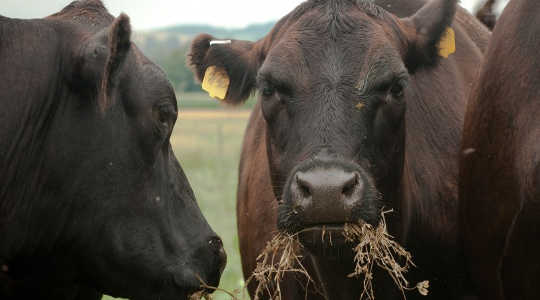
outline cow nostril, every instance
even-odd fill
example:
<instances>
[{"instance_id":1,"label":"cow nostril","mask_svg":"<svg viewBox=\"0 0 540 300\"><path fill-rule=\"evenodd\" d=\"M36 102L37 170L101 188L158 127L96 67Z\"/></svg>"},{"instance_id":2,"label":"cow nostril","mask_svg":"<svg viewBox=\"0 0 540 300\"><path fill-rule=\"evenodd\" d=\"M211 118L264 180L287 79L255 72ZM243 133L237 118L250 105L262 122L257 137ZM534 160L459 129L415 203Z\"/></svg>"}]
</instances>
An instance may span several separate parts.
<instances>
[{"instance_id":1,"label":"cow nostril","mask_svg":"<svg viewBox=\"0 0 540 300\"><path fill-rule=\"evenodd\" d=\"M342 189L342 194L348 197L352 195L354 192L359 182L359 174L355 172L352 177L345 182Z\"/></svg>"},{"instance_id":2,"label":"cow nostril","mask_svg":"<svg viewBox=\"0 0 540 300\"><path fill-rule=\"evenodd\" d=\"M218 237L212 237L208 242L208 243L210 247L213 251L218 252L222 250L223 249L223 245L222 240Z\"/></svg>"},{"instance_id":3,"label":"cow nostril","mask_svg":"<svg viewBox=\"0 0 540 300\"><path fill-rule=\"evenodd\" d=\"M304 198L308 198L312 195L311 188L309 183L303 179L297 174L296 176L296 180L298 187L299 190Z\"/></svg>"},{"instance_id":4,"label":"cow nostril","mask_svg":"<svg viewBox=\"0 0 540 300\"><path fill-rule=\"evenodd\" d=\"M213 252L216 256L215 258L216 258L215 262L218 264L219 274L222 274L227 262L227 257L224 247L223 249L223 244L222 240L218 237L217 236L212 238L208 241L208 243Z\"/></svg>"}]
</instances>

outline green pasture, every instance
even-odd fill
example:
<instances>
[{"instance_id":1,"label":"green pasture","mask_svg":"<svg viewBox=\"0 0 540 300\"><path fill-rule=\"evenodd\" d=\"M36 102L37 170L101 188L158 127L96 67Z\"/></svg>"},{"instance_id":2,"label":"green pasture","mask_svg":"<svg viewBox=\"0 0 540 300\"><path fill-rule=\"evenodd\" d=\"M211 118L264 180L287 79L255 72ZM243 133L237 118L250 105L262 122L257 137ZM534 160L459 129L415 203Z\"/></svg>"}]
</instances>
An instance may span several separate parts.
<instances>
[{"instance_id":1,"label":"green pasture","mask_svg":"<svg viewBox=\"0 0 540 300\"><path fill-rule=\"evenodd\" d=\"M198 202L203 213L214 230L222 237L228 257L228 263L221 280L220 287L230 291L243 286L243 279L238 248L238 241L236 225L236 190L239 158L243 135L249 113L247 109L229 109L218 106L208 107L208 103L197 106L195 102L185 106L184 99L180 98L180 113L171 140L172 147L186 174L196 195ZM231 298L217 291L213 298L218 300ZM204 96L195 94L192 99L197 99L205 101ZM104 295L103 300L114 299Z\"/></svg>"},{"instance_id":2,"label":"green pasture","mask_svg":"<svg viewBox=\"0 0 540 300\"><path fill-rule=\"evenodd\" d=\"M202 92L181 92L176 95L179 102L180 109L215 109L220 110L228 108L233 108L232 106L228 106L221 103L213 98L209 97L207 93L200 91ZM244 103L235 109L248 109L252 108L255 102L254 96Z\"/></svg>"}]
</instances>

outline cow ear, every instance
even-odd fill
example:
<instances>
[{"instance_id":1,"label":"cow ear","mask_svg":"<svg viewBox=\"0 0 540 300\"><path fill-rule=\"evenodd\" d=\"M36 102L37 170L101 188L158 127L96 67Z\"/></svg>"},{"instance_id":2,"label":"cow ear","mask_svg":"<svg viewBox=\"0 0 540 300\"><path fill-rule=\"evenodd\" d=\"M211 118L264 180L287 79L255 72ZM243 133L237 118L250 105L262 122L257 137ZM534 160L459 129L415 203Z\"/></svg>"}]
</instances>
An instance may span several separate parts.
<instances>
[{"instance_id":1,"label":"cow ear","mask_svg":"<svg viewBox=\"0 0 540 300\"><path fill-rule=\"evenodd\" d=\"M202 83L202 87L213 97L231 104L239 104L247 99L256 86L256 76L258 67L257 54L255 43L247 41L231 40L219 40L207 34L201 34L194 39L191 45L191 49L188 55L188 63L195 75L196 79Z\"/></svg>"},{"instance_id":2,"label":"cow ear","mask_svg":"<svg viewBox=\"0 0 540 300\"><path fill-rule=\"evenodd\" d=\"M475 14L478 20L491 30L494 28L497 20L497 18L494 11L495 0L488 0Z\"/></svg>"},{"instance_id":3,"label":"cow ear","mask_svg":"<svg viewBox=\"0 0 540 300\"><path fill-rule=\"evenodd\" d=\"M90 37L84 45L76 63L75 76L85 87L90 87L97 92L98 102L99 109L103 112L109 107L111 92L116 81L117 74L129 51L131 43L130 39L131 35L131 27L129 17L122 13L112 24Z\"/></svg>"},{"instance_id":4,"label":"cow ear","mask_svg":"<svg viewBox=\"0 0 540 300\"><path fill-rule=\"evenodd\" d=\"M450 55L455 52L455 34L451 26L456 10L457 0L431 0L426 4L412 16L401 21L406 25L407 47L405 61L407 67L411 73L419 67L426 66L431 66L437 63L441 57L446 58Z\"/></svg>"},{"instance_id":5,"label":"cow ear","mask_svg":"<svg viewBox=\"0 0 540 300\"><path fill-rule=\"evenodd\" d=\"M105 69L101 84L101 94L99 100L99 106L102 111L106 110L110 103L110 93L115 82L116 76L129 51L131 44L130 37L131 39L131 29L130 20L128 16L123 13L112 23L109 33L109 42L108 46L109 50L109 55L105 67Z\"/></svg>"}]
</instances>

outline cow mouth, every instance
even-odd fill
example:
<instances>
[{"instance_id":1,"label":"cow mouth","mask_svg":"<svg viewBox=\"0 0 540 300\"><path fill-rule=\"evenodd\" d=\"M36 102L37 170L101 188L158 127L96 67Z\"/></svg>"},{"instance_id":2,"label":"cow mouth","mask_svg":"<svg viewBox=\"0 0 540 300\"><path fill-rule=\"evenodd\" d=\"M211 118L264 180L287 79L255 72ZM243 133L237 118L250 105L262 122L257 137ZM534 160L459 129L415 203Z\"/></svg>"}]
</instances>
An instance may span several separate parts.
<instances>
[{"instance_id":1,"label":"cow mouth","mask_svg":"<svg viewBox=\"0 0 540 300\"><path fill-rule=\"evenodd\" d=\"M203 299L207 299L206 297L213 293L219 284L219 276L217 280L213 278L208 281L203 280L200 275L194 273L194 278L189 277L188 281L186 278L182 279L180 274L174 274L173 277L173 286L176 287L176 292L181 293L173 298L178 299L184 299L188 300ZM169 299L166 297L158 297L161 299Z\"/></svg>"},{"instance_id":2,"label":"cow mouth","mask_svg":"<svg viewBox=\"0 0 540 300\"><path fill-rule=\"evenodd\" d=\"M344 234L345 223L332 223L330 224L317 224L311 225L298 232L298 237L301 244L312 254L318 256L323 256L329 258L338 258L344 256L344 254L351 252L352 248L350 242L347 241Z\"/></svg>"}]
</instances>

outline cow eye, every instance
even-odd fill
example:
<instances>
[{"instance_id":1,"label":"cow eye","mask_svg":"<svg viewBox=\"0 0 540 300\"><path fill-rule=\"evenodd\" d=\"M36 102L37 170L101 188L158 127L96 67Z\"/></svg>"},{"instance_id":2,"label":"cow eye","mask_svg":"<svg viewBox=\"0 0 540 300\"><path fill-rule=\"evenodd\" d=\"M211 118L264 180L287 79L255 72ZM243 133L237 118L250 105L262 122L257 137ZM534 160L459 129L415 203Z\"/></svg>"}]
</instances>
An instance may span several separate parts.
<instances>
[{"instance_id":1,"label":"cow eye","mask_svg":"<svg viewBox=\"0 0 540 300\"><path fill-rule=\"evenodd\" d=\"M408 79L406 77L404 78L398 79L393 81L388 91L394 99L400 99L404 96L404 92L406 87L408 83Z\"/></svg>"},{"instance_id":2,"label":"cow eye","mask_svg":"<svg viewBox=\"0 0 540 300\"><path fill-rule=\"evenodd\" d=\"M272 96L275 92L275 89L273 87L267 86L262 89L262 94L264 97L268 97Z\"/></svg>"},{"instance_id":3,"label":"cow eye","mask_svg":"<svg viewBox=\"0 0 540 300\"><path fill-rule=\"evenodd\" d=\"M396 98L400 98L403 97L404 93L404 88L402 84L398 82L393 84L390 89L391 94Z\"/></svg>"},{"instance_id":4,"label":"cow eye","mask_svg":"<svg viewBox=\"0 0 540 300\"><path fill-rule=\"evenodd\" d=\"M173 123L175 116L176 118L176 111L172 104L163 104L158 106L157 111L157 121L164 126L168 127L169 126L172 121Z\"/></svg>"}]
</instances>

